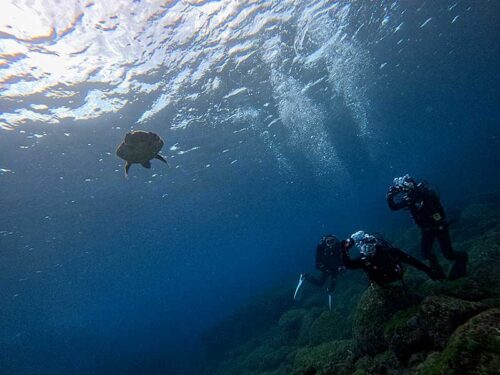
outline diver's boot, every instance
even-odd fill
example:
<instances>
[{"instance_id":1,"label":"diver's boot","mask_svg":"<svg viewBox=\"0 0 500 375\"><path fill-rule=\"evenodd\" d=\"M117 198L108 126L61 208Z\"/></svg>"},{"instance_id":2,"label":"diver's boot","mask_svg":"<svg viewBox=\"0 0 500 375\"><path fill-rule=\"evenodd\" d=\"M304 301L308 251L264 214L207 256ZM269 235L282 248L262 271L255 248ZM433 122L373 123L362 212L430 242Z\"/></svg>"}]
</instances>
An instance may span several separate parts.
<instances>
[{"instance_id":1,"label":"diver's boot","mask_svg":"<svg viewBox=\"0 0 500 375\"><path fill-rule=\"evenodd\" d=\"M433 256L429 257L429 265L432 270L434 275L437 280L441 280L446 278L446 275L439 263L437 258L434 254Z\"/></svg>"},{"instance_id":2,"label":"diver's boot","mask_svg":"<svg viewBox=\"0 0 500 375\"><path fill-rule=\"evenodd\" d=\"M450 271L448 277L449 280L454 280L467 276L467 263L468 257L467 253L463 252L460 252L460 255L455 262Z\"/></svg>"}]
</instances>

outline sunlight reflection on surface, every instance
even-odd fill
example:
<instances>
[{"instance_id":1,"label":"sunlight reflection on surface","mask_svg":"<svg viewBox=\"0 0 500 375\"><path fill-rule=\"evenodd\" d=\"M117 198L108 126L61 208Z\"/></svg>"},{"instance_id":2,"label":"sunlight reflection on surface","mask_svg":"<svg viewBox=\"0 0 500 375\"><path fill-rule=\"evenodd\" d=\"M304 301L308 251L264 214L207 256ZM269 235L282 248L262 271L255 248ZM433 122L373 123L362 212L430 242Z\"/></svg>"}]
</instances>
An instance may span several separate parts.
<instances>
[{"instance_id":1,"label":"sunlight reflection on surface","mask_svg":"<svg viewBox=\"0 0 500 375\"><path fill-rule=\"evenodd\" d=\"M1 5L0 20L0 62L7 68L0 71L0 90L4 98L17 99L40 93L50 97L64 98L71 97L76 93L65 89L84 83L105 84L111 85L107 93L90 90L84 97L88 107L73 108L69 106L55 108L51 106L45 115L34 117L28 112L5 113L0 117L10 125L17 125L29 119L56 122L61 118L82 119L99 116L103 113L115 111L123 107L125 101L117 98L115 94L126 93L131 85L138 91L142 90L139 82L134 81L134 77L159 68L165 53L154 60L159 41L154 40L157 33L176 19L177 12L170 9L167 17L165 1L150 1L141 4L128 1L103 2L83 1L48 2L44 1L17 1Z\"/></svg>"},{"instance_id":2,"label":"sunlight reflection on surface","mask_svg":"<svg viewBox=\"0 0 500 375\"><path fill-rule=\"evenodd\" d=\"M83 1L71 0L62 2L14 0L1 4L0 21L0 62L5 68L0 71L0 95L15 101L39 94L47 98L73 98L75 103L85 102L80 106L46 103L48 108L35 116L34 108L21 112L18 108L0 115L0 122L13 126L32 120L56 123L63 118L82 119L96 118L105 113L118 111L126 104L123 95L156 93L156 98L140 117L139 122L145 122L173 102L186 87L204 84L209 73L227 71L226 64L231 58L237 67L258 57L264 58L263 43L273 34L300 11L301 2L290 0L280 2L238 1L159 1L151 0L144 2L118 1L108 2L87 0ZM315 15L333 11L336 6L320 1L311 6L304 21L307 25ZM147 75L166 72L154 82L146 82ZM194 99L199 94L200 86L188 94ZM345 7L335 17L345 17ZM208 94L212 82L205 82L210 85L202 88ZM101 88L102 83L107 86L104 93ZM91 104L96 99L100 104Z\"/></svg>"},{"instance_id":3,"label":"sunlight reflection on surface","mask_svg":"<svg viewBox=\"0 0 500 375\"><path fill-rule=\"evenodd\" d=\"M371 57L356 40L357 30L368 25L359 25L360 14L370 13L369 23L375 31L374 40L394 31L401 22L391 21L390 15L398 11L397 1L389 7L381 3L321 0L306 2L300 0L260 1L213 0L137 1L70 0L62 2L43 0L9 0L0 6L0 129L11 130L28 123L56 124L101 118L104 114L122 112L130 116L123 129L149 125L160 113L167 114L162 124L172 130L181 130L195 125L234 126L229 132L250 128L283 163L287 163L275 137L284 136L289 146L300 150L323 171L325 164L338 168L335 153L327 142L318 149L316 139L328 139L324 108L313 99L314 95L324 97L326 93L343 101L355 120L356 131L362 136L369 135L368 98L365 94L366 73L372 64ZM257 113L242 120L240 113Z\"/></svg>"}]
</instances>

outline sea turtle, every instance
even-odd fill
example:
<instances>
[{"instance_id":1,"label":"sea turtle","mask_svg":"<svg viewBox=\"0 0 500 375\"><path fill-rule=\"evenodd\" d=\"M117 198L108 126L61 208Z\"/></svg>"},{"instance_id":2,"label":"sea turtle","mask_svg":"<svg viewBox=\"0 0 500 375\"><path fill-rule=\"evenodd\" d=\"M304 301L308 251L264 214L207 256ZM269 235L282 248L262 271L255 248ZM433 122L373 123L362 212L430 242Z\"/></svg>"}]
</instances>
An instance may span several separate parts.
<instances>
[{"instance_id":1,"label":"sea turtle","mask_svg":"<svg viewBox=\"0 0 500 375\"><path fill-rule=\"evenodd\" d=\"M149 169L151 165L150 161L155 158L167 164L169 163L159 153L164 144L163 140L157 134L140 130L136 130L126 134L123 142L118 147L116 151L117 156L126 161L125 166L125 176L128 177L128 171L131 165L135 163L141 164L145 168Z\"/></svg>"}]
</instances>

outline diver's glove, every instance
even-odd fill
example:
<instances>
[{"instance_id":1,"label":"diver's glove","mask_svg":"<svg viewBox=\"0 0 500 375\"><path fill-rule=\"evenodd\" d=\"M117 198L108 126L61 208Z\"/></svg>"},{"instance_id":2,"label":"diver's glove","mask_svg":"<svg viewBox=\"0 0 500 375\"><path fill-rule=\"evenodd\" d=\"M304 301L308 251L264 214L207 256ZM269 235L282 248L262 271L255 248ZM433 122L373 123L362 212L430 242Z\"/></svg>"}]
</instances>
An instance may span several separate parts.
<instances>
[{"instance_id":1,"label":"diver's glove","mask_svg":"<svg viewBox=\"0 0 500 375\"><path fill-rule=\"evenodd\" d=\"M350 238L341 241L341 251L344 252L350 251L348 250L355 245L355 243L354 239Z\"/></svg>"},{"instance_id":2,"label":"diver's glove","mask_svg":"<svg viewBox=\"0 0 500 375\"><path fill-rule=\"evenodd\" d=\"M388 189L388 191L387 196L396 194L401 191L402 191L402 188L399 186L391 185Z\"/></svg>"}]
</instances>

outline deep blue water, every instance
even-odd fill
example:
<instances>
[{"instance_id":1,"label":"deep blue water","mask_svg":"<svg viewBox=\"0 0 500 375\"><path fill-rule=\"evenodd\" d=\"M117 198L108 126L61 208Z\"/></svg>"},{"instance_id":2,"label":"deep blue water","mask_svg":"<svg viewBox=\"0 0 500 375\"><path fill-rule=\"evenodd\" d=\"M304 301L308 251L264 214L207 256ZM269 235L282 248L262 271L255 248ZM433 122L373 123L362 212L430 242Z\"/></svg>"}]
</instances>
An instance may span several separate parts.
<instances>
[{"instance_id":1,"label":"deep blue water","mask_svg":"<svg viewBox=\"0 0 500 375\"><path fill-rule=\"evenodd\" d=\"M50 108L70 106L68 99L49 100L50 87L30 94L9 96L10 84L26 79L14 71L0 82L0 121L12 130L0 130L0 209L2 213L0 245L0 370L1 374L181 374L199 358L199 335L253 297L287 277L313 269L313 250L319 237L329 232L345 236L359 229L385 231L412 225L408 215L391 213L385 203L385 191L394 177L407 173L425 178L439 188L445 207L458 208L473 196L499 188L500 64L500 3L496 1L401 1L351 5L350 14L342 19L335 2L281 5L276 13L290 10L291 18L279 22L270 18L266 27L240 38L238 34L258 24L259 8L231 31L230 49L251 42L254 53L239 63L236 57L223 58L194 83L181 80L173 103L143 122L138 121L162 92L125 92L118 95L129 102L121 108L82 119L60 116L59 123L29 117L18 123L6 114L18 113L32 104L45 104ZM113 154L125 133L132 128L156 131L166 142L163 152L170 160L171 170L155 160L150 171L134 164L129 181L122 174L123 162ZM172 93L171 79L182 75L185 67L180 63L177 70L165 64L141 77L145 83L165 82L162 93ZM86 82L58 84L78 92L75 102L82 101L90 90L115 88L116 83ZM317 36L325 16L329 27L346 37ZM180 48L170 39L170 53L196 51L196 42ZM265 43L279 36L280 56L271 56L277 45L267 48ZM222 49L224 38L205 41L208 48ZM219 76L220 88L210 92L204 85ZM206 61L195 57L187 65L193 71ZM170 26L178 29L191 22L189 17ZM0 40L15 40L8 35L3 23ZM17 58L8 58L3 70L12 68ZM301 34L306 26L314 30L303 40ZM174 4L160 16L166 18L174 12ZM247 93L229 95L243 86ZM235 13L246 12L246 4ZM51 44L44 41L25 45ZM310 88L306 85L324 79Z\"/></svg>"}]
</instances>

